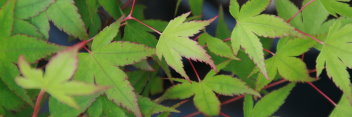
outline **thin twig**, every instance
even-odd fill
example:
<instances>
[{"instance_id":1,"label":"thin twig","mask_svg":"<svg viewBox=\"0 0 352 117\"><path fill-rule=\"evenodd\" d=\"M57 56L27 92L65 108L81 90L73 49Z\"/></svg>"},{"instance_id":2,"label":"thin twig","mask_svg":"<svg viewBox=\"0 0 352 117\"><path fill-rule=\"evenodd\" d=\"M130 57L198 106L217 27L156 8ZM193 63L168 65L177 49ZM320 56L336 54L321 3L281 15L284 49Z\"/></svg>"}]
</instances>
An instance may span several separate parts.
<instances>
[{"instance_id":1,"label":"thin twig","mask_svg":"<svg viewBox=\"0 0 352 117\"><path fill-rule=\"evenodd\" d=\"M333 105L336 106L337 104L329 97L322 91L312 83L311 82L307 82L307 84L308 84L313 88L321 95Z\"/></svg>"},{"instance_id":2,"label":"thin twig","mask_svg":"<svg viewBox=\"0 0 352 117\"><path fill-rule=\"evenodd\" d=\"M38 115L38 111L39 113L41 101L44 95L45 95L45 91L43 90L41 90L40 93L39 93L37 98L36 101L34 109L32 116L33 117L37 117Z\"/></svg>"},{"instance_id":3,"label":"thin twig","mask_svg":"<svg viewBox=\"0 0 352 117\"><path fill-rule=\"evenodd\" d=\"M188 61L190 64L199 82L201 81L200 77L197 71L197 70L190 59L188 59Z\"/></svg>"},{"instance_id":4,"label":"thin twig","mask_svg":"<svg viewBox=\"0 0 352 117\"><path fill-rule=\"evenodd\" d=\"M290 22L300 13L310 4L315 1L317 0L312 0L310 1L301 7L301 9L297 12L290 18L286 21L289 23Z\"/></svg>"}]
</instances>

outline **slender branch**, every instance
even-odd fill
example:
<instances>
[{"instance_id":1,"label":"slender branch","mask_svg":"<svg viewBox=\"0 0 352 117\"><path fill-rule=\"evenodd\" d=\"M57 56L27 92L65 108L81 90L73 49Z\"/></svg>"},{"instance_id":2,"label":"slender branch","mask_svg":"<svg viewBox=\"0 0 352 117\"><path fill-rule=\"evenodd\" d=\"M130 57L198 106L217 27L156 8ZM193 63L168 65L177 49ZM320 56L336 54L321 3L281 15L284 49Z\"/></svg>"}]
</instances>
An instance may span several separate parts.
<instances>
[{"instance_id":1,"label":"slender branch","mask_svg":"<svg viewBox=\"0 0 352 117\"><path fill-rule=\"evenodd\" d=\"M42 99L45 94L45 91L43 90L42 89L38 95L37 100L36 98L36 102L32 116L33 117L37 117L38 115L38 113L40 109L40 104Z\"/></svg>"},{"instance_id":2,"label":"slender branch","mask_svg":"<svg viewBox=\"0 0 352 117\"><path fill-rule=\"evenodd\" d=\"M225 101L220 104L223 105L224 105L238 100L244 98L244 95L240 95L240 96L235 97Z\"/></svg>"},{"instance_id":3,"label":"slender branch","mask_svg":"<svg viewBox=\"0 0 352 117\"><path fill-rule=\"evenodd\" d=\"M135 4L136 0L132 0L132 7L130 11L129 16L133 16L132 15L134 11Z\"/></svg>"},{"instance_id":4,"label":"slender branch","mask_svg":"<svg viewBox=\"0 0 352 117\"><path fill-rule=\"evenodd\" d=\"M295 29L296 31L304 35L305 36L306 36L310 38L323 45L325 44L325 43L318 39L313 36L310 35L298 29Z\"/></svg>"},{"instance_id":5,"label":"slender branch","mask_svg":"<svg viewBox=\"0 0 352 117\"><path fill-rule=\"evenodd\" d=\"M201 81L200 77L197 71L197 70L190 59L188 59L188 61L190 64L199 82Z\"/></svg>"},{"instance_id":6,"label":"slender branch","mask_svg":"<svg viewBox=\"0 0 352 117\"><path fill-rule=\"evenodd\" d=\"M329 97L322 91L312 83L310 82L307 83L313 88L321 95L333 105L336 106L337 104Z\"/></svg>"},{"instance_id":7,"label":"slender branch","mask_svg":"<svg viewBox=\"0 0 352 117\"><path fill-rule=\"evenodd\" d=\"M286 21L289 23L290 22L300 13L310 4L315 1L317 0L312 0L310 1L301 7L301 9L297 12L290 18Z\"/></svg>"}]
</instances>

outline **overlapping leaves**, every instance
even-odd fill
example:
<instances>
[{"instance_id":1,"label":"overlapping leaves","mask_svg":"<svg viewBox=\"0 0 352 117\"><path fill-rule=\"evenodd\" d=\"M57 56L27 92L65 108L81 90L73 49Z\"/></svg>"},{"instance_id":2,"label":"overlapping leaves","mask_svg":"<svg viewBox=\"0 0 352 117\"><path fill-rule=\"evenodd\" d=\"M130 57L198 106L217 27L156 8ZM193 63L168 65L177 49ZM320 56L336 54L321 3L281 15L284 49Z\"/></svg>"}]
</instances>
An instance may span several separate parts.
<instances>
[{"instance_id":1,"label":"overlapping leaves","mask_svg":"<svg viewBox=\"0 0 352 117\"><path fill-rule=\"evenodd\" d=\"M214 64L210 57L202 47L198 45L195 41L189 39L189 37L193 36L199 32L200 30L205 28L205 26L209 25L214 19L209 20L205 21L194 21L184 22L190 13L186 13L170 21L168 25L160 36L159 40L157 44L156 49L157 56L161 59L164 57L168 65L170 65L177 72L187 79L189 79L188 75L186 73L183 68L183 65L181 60L182 56L193 60L204 62L208 64L214 69L216 69Z\"/></svg>"},{"instance_id":2,"label":"overlapping leaves","mask_svg":"<svg viewBox=\"0 0 352 117\"><path fill-rule=\"evenodd\" d=\"M236 0L231 0L230 11L231 15L235 18L237 22L236 26L233 30L231 37L232 47L236 54L239 50L241 46L245 51L254 62L266 78L268 78L267 71L265 67L263 49L262 45L259 40L258 36L271 37L281 37L289 35L295 35L294 28L287 24L284 20L277 17L271 15L267 15L263 14L259 15L267 6L271 0L251 0L244 4L241 8Z\"/></svg>"}]
</instances>

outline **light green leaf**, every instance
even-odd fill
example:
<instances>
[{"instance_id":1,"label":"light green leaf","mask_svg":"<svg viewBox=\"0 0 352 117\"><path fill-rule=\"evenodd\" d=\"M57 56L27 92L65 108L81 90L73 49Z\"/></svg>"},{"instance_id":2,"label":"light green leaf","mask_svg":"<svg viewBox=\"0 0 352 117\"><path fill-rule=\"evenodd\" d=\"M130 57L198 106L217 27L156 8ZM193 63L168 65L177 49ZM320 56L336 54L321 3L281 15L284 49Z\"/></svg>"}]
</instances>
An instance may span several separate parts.
<instances>
[{"instance_id":1,"label":"light green leaf","mask_svg":"<svg viewBox=\"0 0 352 117\"><path fill-rule=\"evenodd\" d=\"M203 81L203 83L215 92L220 94L223 95L231 96L241 94L250 94L258 96L260 96L260 94L254 90L249 88L246 84L246 83L238 79L234 78L230 76L224 75L216 75L218 76L206 77Z\"/></svg>"},{"instance_id":2,"label":"light green leaf","mask_svg":"<svg viewBox=\"0 0 352 117\"><path fill-rule=\"evenodd\" d=\"M186 13L170 21L168 25L164 31L160 36L159 40L157 44L156 49L157 56L161 59L164 57L168 65L170 65L177 72L187 79L189 79L188 75L186 73L183 68L183 65L181 60L183 56L190 59L198 61L207 63L208 64L214 69L216 69L214 64L210 57L202 47L198 45L195 41L189 39L189 37L194 35L211 23L214 19L213 19L206 21L196 21L184 22L189 14L190 13Z\"/></svg>"},{"instance_id":3,"label":"light green leaf","mask_svg":"<svg viewBox=\"0 0 352 117\"><path fill-rule=\"evenodd\" d=\"M266 117L271 116L274 112L278 110L281 105L284 104L285 101L288 96L295 85L296 84L291 83L284 87L277 90L273 91L265 96L257 102L251 114L252 117Z\"/></svg>"},{"instance_id":4,"label":"light green leaf","mask_svg":"<svg viewBox=\"0 0 352 117\"><path fill-rule=\"evenodd\" d=\"M48 40L49 36L49 31L50 27L49 20L45 12L42 13L30 19L30 22L39 29L39 31L44 37L44 39Z\"/></svg>"},{"instance_id":5,"label":"light green leaf","mask_svg":"<svg viewBox=\"0 0 352 117\"><path fill-rule=\"evenodd\" d=\"M251 0L247 2L242 6L239 14L239 18L244 18L251 17L255 16L259 14L266 9L266 8L269 4L271 0Z\"/></svg>"},{"instance_id":6,"label":"light green leaf","mask_svg":"<svg viewBox=\"0 0 352 117\"><path fill-rule=\"evenodd\" d=\"M47 15L48 17L56 26L64 31L70 35L71 35L80 39L81 40L86 40L88 39L88 35L86 31L86 28L78 12L73 0L56 0L56 2L49 7L47 11Z\"/></svg>"},{"instance_id":7,"label":"light green leaf","mask_svg":"<svg viewBox=\"0 0 352 117\"><path fill-rule=\"evenodd\" d=\"M220 112L220 102L219 100L213 91L203 83L194 83L195 86L192 88L194 88L193 90L195 94L194 98L193 99L195 105L198 109L200 111L207 115L211 116L215 116L219 114Z\"/></svg>"},{"instance_id":8,"label":"light green leaf","mask_svg":"<svg viewBox=\"0 0 352 117\"><path fill-rule=\"evenodd\" d=\"M76 117L80 114L86 111L86 110L95 100L101 93L97 93L99 94L95 94L86 96L78 96L74 97L75 100L77 104L80 108L79 109L75 109L72 107L62 103L53 97L50 97L49 102L49 107L50 115L53 117L63 117L61 116L70 117Z\"/></svg>"},{"instance_id":9,"label":"light green leaf","mask_svg":"<svg viewBox=\"0 0 352 117\"><path fill-rule=\"evenodd\" d=\"M37 38L43 39L44 37L35 26L27 21L18 19L16 19L14 25L14 29L13 34L24 34Z\"/></svg>"},{"instance_id":10,"label":"light green leaf","mask_svg":"<svg viewBox=\"0 0 352 117\"><path fill-rule=\"evenodd\" d=\"M277 10L279 16L284 19L287 20L288 20L298 12L298 10L297 6L288 0L275 0L275 6ZM300 12L295 18L290 21L290 25L291 24L296 27L302 30L303 27L302 16ZM314 13L317 14L321 12L319 12ZM305 12L306 10L306 9L302 11ZM313 15L315 14L310 14Z\"/></svg>"},{"instance_id":11,"label":"light green leaf","mask_svg":"<svg viewBox=\"0 0 352 117\"><path fill-rule=\"evenodd\" d=\"M337 16L337 14L348 17L352 17L352 7L350 7L348 3L342 3L344 2L348 2L351 0L319 0L324 6L326 10L330 12L330 14L335 15L333 16Z\"/></svg>"},{"instance_id":12,"label":"light green leaf","mask_svg":"<svg viewBox=\"0 0 352 117\"><path fill-rule=\"evenodd\" d=\"M16 9L15 16L18 18L23 19L27 19L31 17L35 16L46 10L55 0L17 0L18 2L16 4Z\"/></svg>"},{"instance_id":13,"label":"light green leaf","mask_svg":"<svg viewBox=\"0 0 352 117\"><path fill-rule=\"evenodd\" d=\"M78 44L59 53L50 60L46 67L46 72L45 74L40 70L30 67L29 63L26 62L23 57L20 57L19 62L19 67L21 71L22 76L16 78L15 80L17 84L24 88L31 89L40 89L45 91L60 101L74 108L79 109L79 107L71 96L76 95L88 95L105 89L108 87L102 87L75 81L68 81L72 76L77 66L77 58L76 58L79 48L85 44L83 41L82 43Z\"/></svg>"},{"instance_id":14,"label":"light green leaf","mask_svg":"<svg viewBox=\"0 0 352 117\"><path fill-rule=\"evenodd\" d=\"M109 26L104 28L101 32L94 37L94 40L92 44L92 50L98 50L103 47L107 46L113 39L118 34L119 30L118 30L120 26L120 22L118 21L115 22Z\"/></svg>"},{"instance_id":15,"label":"light green leaf","mask_svg":"<svg viewBox=\"0 0 352 117\"><path fill-rule=\"evenodd\" d=\"M348 117L352 116L352 105L350 104L348 99L346 95L343 95L340 100L336 107L335 108L329 116L330 117Z\"/></svg>"},{"instance_id":16,"label":"light green leaf","mask_svg":"<svg viewBox=\"0 0 352 117\"><path fill-rule=\"evenodd\" d=\"M276 63L277 65L277 69L279 73L283 78L288 80L291 81L302 81L307 82L314 81L314 79L310 77L306 66L304 62L301 60L297 58L293 57L291 57L277 56L275 65Z\"/></svg>"},{"instance_id":17,"label":"light green leaf","mask_svg":"<svg viewBox=\"0 0 352 117\"><path fill-rule=\"evenodd\" d=\"M145 30L140 30L144 28L140 28L142 27L146 27L141 24L137 22L130 21L126 22L128 23L125 27L124 31L124 35L123 40L126 41L136 42L139 43L144 44L150 47L156 47L157 41L156 37L150 33Z\"/></svg>"},{"instance_id":18,"label":"light green leaf","mask_svg":"<svg viewBox=\"0 0 352 117\"><path fill-rule=\"evenodd\" d=\"M188 0L189 5L193 15L197 15L198 16L202 15L203 1L204 0Z\"/></svg>"},{"instance_id":19,"label":"light green leaf","mask_svg":"<svg viewBox=\"0 0 352 117\"><path fill-rule=\"evenodd\" d=\"M166 99L183 99L191 97L191 96L195 94L193 93L195 92L191 91L193 89L193 85L188 82L184 82L184 83L176 85L175 85L172 87L166 90L166 91L163 95L162 97Z\"/></svg>"},{"instance_id":20,"label":"light green leaf","mask_svg":"<svg viewBox=\"0 0 352 117\"><path fill-rule=\"evenodd\" d=\"M13 29L14 19L14 12L16 1L17 0L7 0L7 1L4 6L1 7L0 12L0 40L4 40L4 38L10 36Z\"/></svg>"},{"instance_id":21,"label":"light green leaf","mask_svg":"<svg viewBox=\"0 0 352 117\"><path fill-rule=\"evenodd\" d=\"M229 47L226 43L221 40L217 38L213 37L210 35L206 33L202 34L199 38L199 41L205 41L209 50L215 54L219 56L227 58L232 59L238 60L238 58L234 56L234 52L233 54L231 47Z\"/></svg>"},{"instance_id":22,"label":"light green leaf","mask_svg":"<svg viewBox=\"0 0 352 117\"><path fill-rule=\"evenodd\" d=\"M330 27L329 32L324 42L325 42L318 57L316 61L317 77L321 74L323 69L326 68L327 73L328 75L334 82L344 93L348 95L351 94L351 90L350 85L351 85L350 76L346 68L347 67L351 68L352 66L352 62L350 61L352 58L351 44L352 24L342 25L340 21L336 22Z\"/></svg>"},{"instance_id":23,"label":"light green leaf","mask_svg":"<svg viewBox=\"0 0 352 117\"><path fill-rule=\"evenodd\" d=\"M138 101L139 104L141 109L144 116L149 117L156 113L165 112L180 112L176 110L175 109L163 106L154 102L148 98L146 97L139 96Z\"/></svg>"}]
</instances>

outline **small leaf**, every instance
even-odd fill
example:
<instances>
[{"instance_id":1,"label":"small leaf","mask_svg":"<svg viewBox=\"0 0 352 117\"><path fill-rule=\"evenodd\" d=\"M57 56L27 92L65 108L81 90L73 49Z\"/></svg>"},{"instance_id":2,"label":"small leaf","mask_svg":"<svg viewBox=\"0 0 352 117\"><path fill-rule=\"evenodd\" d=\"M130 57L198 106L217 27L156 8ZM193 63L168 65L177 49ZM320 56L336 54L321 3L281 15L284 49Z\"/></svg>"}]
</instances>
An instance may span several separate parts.
<instances>
[{"instance_id":1,"label":"small leaf","mask_svg":"<svg viewBox=\"0 0 352 117\"><path fill-rule=\"evenodd\" d=\"M231 47L229 47L226 43L219 39L211 36L209 34L205 33L206 34L202 34L199 38L199 41L204 40L207 44L209 50L215 54L219 56L228 58L238 60L238 58L234 56L234 52L233 54Z\"/></svg>"},{"instance_id":2,"label":"small leaf","mask_svg":"<svg viewBox=\"0 0 352 117\"><path fill-rule=\"evenodd\" d=\"M290 93L290 92L295 85L296 84L291 83L284 87L277 90L273 91L270 93L266 95L261 99L257 102L253 110L251 115L254 117L266 117L271 116L274 112L278 110L281 105L284 104L285 100L288 96Z\"/></svg>"},{"instance_id":3,"label":"small leaf","mask_svg":"<svg viewBox=\"0 0 352 117\"><path fill-rule=\"evenodd\" d=\"M49 7L47 11L47 15L48 17L56 26L64 31L70 35L71 35L80 39L81 40L87 40L88 38L88 34L87 34L85 26L78 12L73 0L56 0L56 2Z\"/></svg>"},{"instance_id":4,"label":"small leaf","mask_svg":"<svg viewBox=\"0 0 352 117\"><path fill-rule=\"evenodd\" d=\"M218 23L216 29L216 37L222 39L228 38L231 34L230 30L224 18L224 13L223 8L221 5L219 9L219 14Z\"/></svg>"},{"instance_id":5,"label":"small leaf","mask_svg":"<svg viewBox=\"0 0 352 117\"><path fill-rule=\"evenodd\" d=\"M10 36L13 29L14 19L14 12L16 1L14 0L6 0L8 1L4 4L5 5L1 7L0 12L0 40L3 40L3 38Z\"/></svg>"},{"instance_id":6,"label":"small leaf","mask_svg":"<svg viewBox=\"0 0 352 117\"><path fill-rule=\"evenodd\" d=\"M21 71L23 76L18 77L15 79L17 84L24 88L33 89L41 89L47 92L60 101L74 108L79 109L79 107L71 96L74 95L88 95L105 89L108 87L100 87L93 85L75 81L68 81L72 76L76 68L77 60L76 56L78 51L81 46L87 42L83 42L79 44L69 48L59 53L51 59L46 67L46 71L45 75L41 70L31 68L29 64L25 61L23 57L20 57L19 62L19 67Z\"/></svg>"},{"instance_id":7,"label":"small leaf","mask_svg":"<svg viewBox=\"0 0 352 117\"><path fill-rule=\"evenodd\" d=\"M43 35L46 40L48 40L49 36L49 31L50 27L49 20L45 12L44 12L40 14L39 15L34 17L30 19L30 22L39 29L39 32Z\"/></svg>"},{"instance_id":8,"label":"small leaf","mask_svg":"<svg viewBox=\"0 0 352 117\"><path fill-rule=\"evenodd\" d=\"M55 0L17 0L16 6L16 10L15 15L17 18L23 19L27 19L31 17L35 16L46 10Z\"/></svg>"},{"instance_id":9,"label":"small leaf","mask_svg":"<svg viewBox=\"0 0 352 117\"><path fill-rule=\"evenodd\" d=\"M25 34L29 36L31 36L37 38L43 39L44 37L34 25L26 21L22 20L16 19L14 25L14 29L13 33L16 34Z\"/></svg>"},{"instance_id":10,"label":"small leaf","mask_svg":"<svg viewBox=\"0 0 352 117\"><path fill-rule=\"evenodd\" d=\"M215 116L219 114L220 112L220 102L219 100L213 91L209 88L203 83L196 83L198 84L193 84L195 85L193 88L195 95L193 99L195 105L198 109L200 111L207 115L211 116Z\"/></svg>"},{"instance_id":11,"label":"small leaf","mask_svg":"<svg viewBox=\"0 0 352 117\"><path fill-rule=\"evenodd\" d=\"M206 77L203 81L203 83L215 92L224 95L232 96L234 95L247 93L245 94L252 94L258 96L260 96L260 94L254 90L249 88L247 85L246 87L246 83L238 79L234 78L230 77L232 76L221 75L217 75L217 76L210 77Z\"/></svg>"},{"instance_id":12,"label":"small leaf","mask_svg":"<svg viewBox=\"0 0 352 117\"><path fill-rule=\"evenodd\" d=\"M252 111L253 113L253 108L254 104L252 96L248 95L247 94L244 98L243 106L244 116L245 117L251 117Z\"/></svg>"},{"instance_id":13,"label":"small leaf","mask_svg":"<svg viewBox=\"0 0 352 117\"><path fill-rule=\"evenodd\" d=\"M97 50L103 47L108 45L113 39L118 34L119 30L118 30L120 26L120 22L119 21L115 21L114 23L109 26L104 28L101 32L94 37L94 40L92 44L92 50Z\"/></svg>"},{"instance_id":14,"label":"small leaf","mask_svg":"<svg viewBox=\"0 0 352 117\"><path fill-rule=\"evenodd\" d=\"M198 45L195 41L190 40L189 37L194 35L211 23L214 19L213 19L206 21L196 21L184 22L189 14L189 12L178 17L171 21L170 21L168 25L164 31L160 36L156 49L157 56L161 59L164 57L167 63L177 72L187 79L189 79L188 75L184 72L182 61L181 62L182 56L183 56L190 59L207 63L208 64L214 69L216 69L214 64L210 57L202 47Z\"/></svg>"},{"instance_id":15,"label":"small leaf","mask_svg":"<svg viewBox=\"0 0 352 117\"><path fill-rule=\"evenodd\" d=\"M351 17L352 17L352 7L350 7L348 3L343 3L343 1L348 2L350 1L348 0L319 0L324 6L326 10L328 10L333 16L337 16L337 14L344 16Z\"/></svg>"},{"instance_id":16,"label":"small leaf","mask_svg":"<svg viewBox=\"0 0 352 117\"><path fill-rule=\"evenodd\" d=\"M267 6L268 6L271 1L272 0L251 0L247 2L242 6L241 5L241 9L239 14L239 18L244 18L251 17L255 16L259 14L263 11L264 11Z\"/></svg>"},{"instance_id":17,"label":"small leaf","mask_svg":"<svg viewBox=\"0 0 352 117\"><path fill-rule=\"evenodd\" d=\"M121 5L120 1L115 0L109 1L111 0L98 0L98 2L104 9L105 10L115 19L119 19L117 18L121 17L122 11L120 8L120 3Z\"/></svg>"},{"instance_id":18,"label":"small leaf","mask_svg":"<svg viewBox=\"0 0 352 117\"><path fill-rule=\"evenodd\" d=\"M166 90L167 91L163 94L163 98L168 99L183 99L191 97L191 96L195 94L193 93L195 92L191 91L193 87L193 85L192 85L188 82L184 82L184 83L176 85Z\"/></svg>"},{"instance_id":19,"label":"small leaf","mask_svg":"<svg viewBox=\"0 0 352 117\"><path fill-rule=\"evenodd\" d=\"M139 96L138 101L139 104L141 109L144 116L149 117L156 113L165 112L180 112L176 110L175 109L163 106L152 101L148 98L146 97Z\"/></svg>"}]
</instances>

